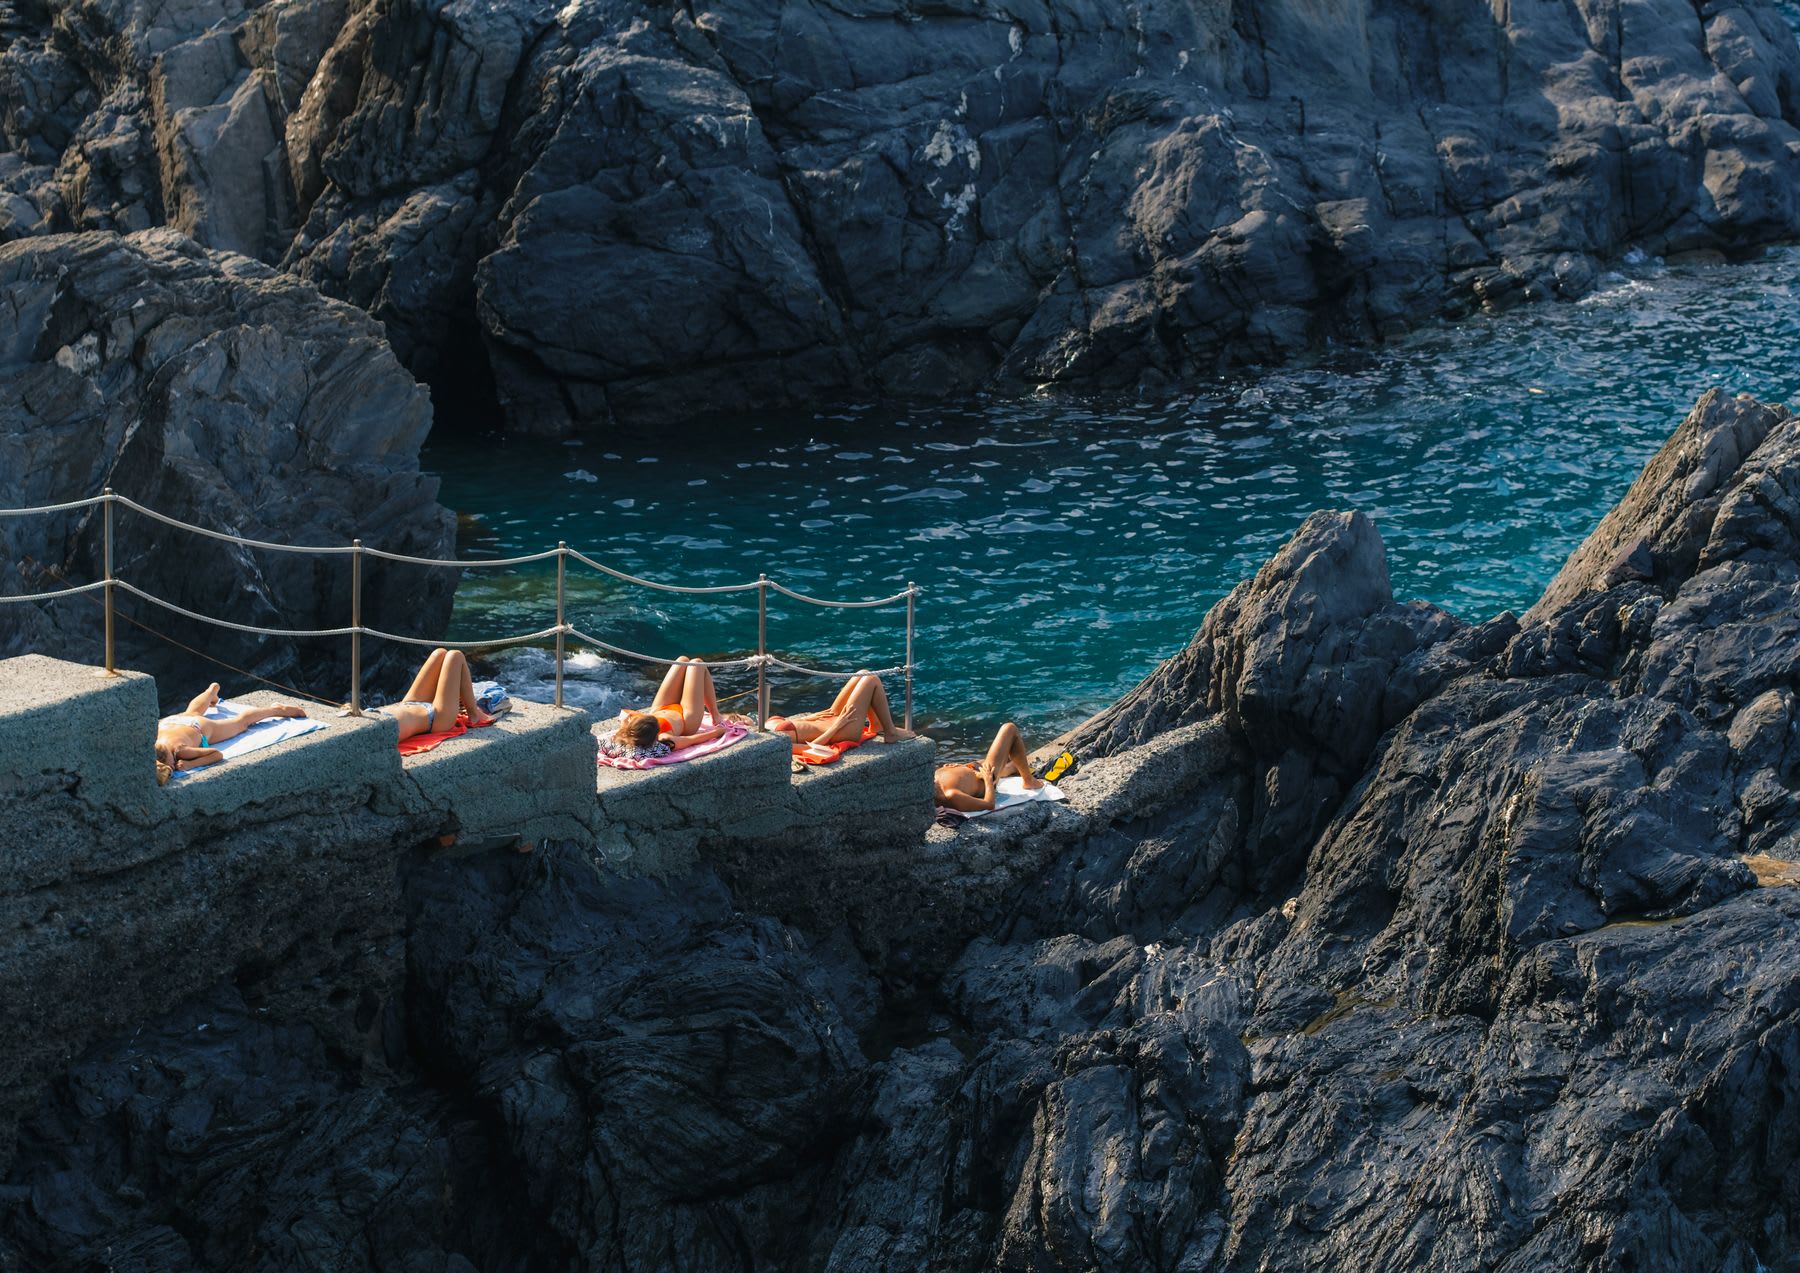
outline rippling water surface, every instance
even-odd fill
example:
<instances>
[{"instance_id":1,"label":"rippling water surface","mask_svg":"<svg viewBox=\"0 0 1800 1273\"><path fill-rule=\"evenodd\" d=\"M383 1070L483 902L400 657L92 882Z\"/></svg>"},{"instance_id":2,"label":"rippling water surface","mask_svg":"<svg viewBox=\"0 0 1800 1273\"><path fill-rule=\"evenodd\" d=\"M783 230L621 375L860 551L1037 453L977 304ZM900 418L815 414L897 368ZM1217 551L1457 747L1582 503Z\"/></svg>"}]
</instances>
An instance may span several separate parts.
<instances>
[{"instance_id":1,"label":"rippling water surface","mask_svg":"<svg viewBox=\"0 0 1800 1273\"><path fill-rule=\"evenodd\" d=\"M1527 605L1708 386L1786 401L1793 395L1800 324L1793 297L1800 250L1785 248L1749 265L1670 267L1642 260L1582 304L1543 306L1430 330L1395 347L1235 378L1166 401L974 400L927 406L868 405L779 418L748 416L642 436L595 436L576 446L491 436L433 440L425 464L443 477L442 501L463 515L463 553L499 557L566 542L631 573L687 584L733 583L765 572L804 592L848 598L882 595L919 582L917 717L932 733L968 745L1003 718L1016 719L1034 742L1069 726L1115 698L1187 641L1209 605L1262 563L1314 508L1359 508L1373 517L1387 543L1396 596L1431 600L1472 621ZM756 645L756 597L688 599L648 592L570 569L571 619L594 635L649 654L738 655ZM770 648L800 663L880 667L902 662L904 611L819 611L779 598L770 603ZM551 571L471 572L460 587L455 636L472 639L545 627L554 619ZM589 656L573 670L572 699L605 709L643 685ZM536 698L547 659L533 651L512 658L502 674ZM777 709L830 691L782 684ZM723 680L727 694L754 683L741 673Z\"/></svg>"}]
</instances>

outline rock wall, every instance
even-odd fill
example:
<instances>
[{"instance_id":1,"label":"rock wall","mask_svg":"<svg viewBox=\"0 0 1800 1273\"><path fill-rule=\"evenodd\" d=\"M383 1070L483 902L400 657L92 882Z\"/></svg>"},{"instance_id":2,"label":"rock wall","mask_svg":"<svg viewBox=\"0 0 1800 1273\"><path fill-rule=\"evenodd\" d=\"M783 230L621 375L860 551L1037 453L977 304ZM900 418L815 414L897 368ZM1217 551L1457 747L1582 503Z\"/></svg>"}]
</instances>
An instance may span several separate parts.
<instances>
[{"instance_id":1,"label":"rock wall","mask_svg":"<svg viewBox=\"0 0 1800 1273\"><path fill-rule=\"evenodd\" d=\"M209 252L167 229L34 237L0 246L0 507L44 506L95 495L106 487L191 524L275 543L342 547L358 536L374 547L425 557L453 556L454 520L435 502L436 481L418 472L418 451L432 420L427 394L396 361L375 321L349 305L324 299L310 285L241 257ZM246 549L167 528L120 508L115 511L115 573L146 591L194 612L275 628L336 628L350 622L350 580L347 559ZM239 667L348 696L347 642L263 638L202 625L120 594L120 608L162 635ZM0 521L0 594L49 591L103 576L102 514L97 510ZM371 562L365 580L364 623L383 630L419 636L442 631L454 592L455 572ZM98 663L102 626L97 596L80 596L42 606L0 605L0 654L37 649ZM220 669L130 623L118 624L121 664L206 684ZM370 644L367 669L416 662L416 653Z\"/></svg>"},{"instance_id":2,"label":"rock wall","mask_svg":"<svg viewBox=\"0 0 1800 1273\"><path fill-rule=\"evenodd\" d=\"M1153 386L1237 361L1281 357L1322 338L1375 339L1438 315L1586 292L1605 260L1635 245L1657 253L1737 247L1796 234L1800 59L1791 28L1766 0L1696 7L1681 0L1542 0L1496 7L1470 0L1265 0L1261 4L861 3L480 4L459 0L182 0L11 0L0 72L0 238L65 229L176 226L204 243L274 262L380 317L404 362L427 378L456 383L484 351L509 421L538 433L860 393L944 393L991 385Z\"/></svg>"},{"instance_id":3,"label":"rock wall","mask_svg":"<svg viewBox=\"0 0 1800 1273\"><path fill-rule=\"evenodd\" d=\"M801 907L790 924L751 913L714 878L622 881L568 849L422 862L406 874L408 984L377 1018L393 1077L349 1067L291 1007L255 1016L227 985L79 1061L26 1122L0 1192L0 1257L34 1268L122 1258L197 1267L498 1268L1229 1271L1282 1268L1781 1270L1800 1266L1793 1170L1800 1159L1800 818L1793 685L1800 654L1800 418L1711 392L1531 612L1473 628L1392 601L1373 528L1354 515L1322 514L1208 617L1196 642L1082 736L1087 762L1067 784L1072 806L929 833L909 878L899 855L816 858L814 885L784 863L797 895L868 888L860 905ZM256 1118L238 1092L257 1074Z\"/></svg>"}]
</instances>

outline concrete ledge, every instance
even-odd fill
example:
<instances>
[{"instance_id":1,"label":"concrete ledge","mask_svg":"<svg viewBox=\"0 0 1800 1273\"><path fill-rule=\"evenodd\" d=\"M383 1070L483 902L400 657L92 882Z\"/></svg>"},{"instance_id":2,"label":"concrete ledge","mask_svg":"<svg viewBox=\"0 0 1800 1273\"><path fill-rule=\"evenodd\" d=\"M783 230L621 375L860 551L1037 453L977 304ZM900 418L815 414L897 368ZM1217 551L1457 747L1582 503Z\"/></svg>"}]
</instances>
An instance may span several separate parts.
<instances>
[{"instance_id":1,"label":"concrete ledge","mask_svg":"<svg viewBox=\"0 0 1800 1273\"><path fill-rule=\"evenodd\" d=\"M493 725L471 730L429 752L406 758L402 765L407 780L401 798L408 808L439 813L445 830L469 839L515 834L528 843L567 839L591 846L595 842L597 815L595 796L596 744L585 714L514 699L514 706Z\"/></svg>"},{"instance_id":2,"label":"concrete ledge","mask_svg":"<svg viewBox=\"0 0 1800 1273\"><path fill-rule=\"evenodd\" d=\"M682 763L645 770L622 770L599 765L594 783L600 820L599 852L608 866L625 874L665 877L690 872L700 864L703 846L708 840L729 839L761 840L783 834L794 822L793 785L790 778L791 749L785 738L754 732L725 750Z\"/></svg>"},{"instance_id":3,"label":"concrete ledge","mask_svg":"<svg viewBox=\"0 0 1800 1273\"><path fill-rule=\"evenodd\" d=\"M104 826L149 827L163 815L154 780L155 683L148 677L127 673L114 678L98 677L94 669L35 654L0 661L0 893L13 893L106 867L123 856L122 836L102 834Z\"/></svg>"},{"instance_id":4,"label":"concrete ledge","mask_svg":"<svg viewBox=\"0 0 1800 1273\"><path fill-rule=\"evenodd\" d=\"M387 718L338 716L336 709L313 703L300 703L308 718L326 724L325 729L272 745L222 763L193 770L162 788L160 794L175 817L255 816L260 813L285 816L296 807L317 811L333 802L365 804L379 787L401 781L396 723ZM226 697L253 706L270 706L295 700L265 690Z\"/></svg>"},{"instance_id":5,"label":"concrete ledge","mask_svg":"<svg viewBox=\"0 0 1800 1273\"><path fill-rule=\"evenodd\" d=\"M807 767L793 779L798 819L810 826L826 826L850 840L915 841L925 833L934 818L933 776L936 764L936 747L922 738L891 744L871 741L849 751L835 765Z\"/></svg>"},{"instance_id":6,"label":"concrete ledge","mask_svg":"<svg viewBox=\"0 0 1800 1273\"><path fill-rule=\"evenodd\" d=\"M402 781L391 722L349 721L321 711L329 729L205 769L163 789L155 785L153 747L158 695L148 677L97 680L88 668L28 655L0 663L0 871L0 1012L12 1028L0 1035L0 1115L29 1101L31 1087L94 1041L171 1006L198 986L250 967L279 966L299 976L371 948L400 927L397 859L431 832L429 822L381 795Z\"/></svg>"}]
</instances>

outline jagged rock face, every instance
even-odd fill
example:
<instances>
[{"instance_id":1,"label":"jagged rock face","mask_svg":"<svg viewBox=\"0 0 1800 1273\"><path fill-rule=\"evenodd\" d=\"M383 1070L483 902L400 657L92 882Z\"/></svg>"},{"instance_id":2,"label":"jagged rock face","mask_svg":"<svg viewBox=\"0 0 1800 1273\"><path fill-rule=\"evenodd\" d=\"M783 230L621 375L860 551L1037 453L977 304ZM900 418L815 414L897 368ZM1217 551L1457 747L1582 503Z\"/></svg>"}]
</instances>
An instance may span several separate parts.
<instances>
[{"instance_id":1,"label":"jagged rock face","mask_svg":"<svg viewBox=\"0 0 1800 1273\"><path fill-rule=\"evenodd\" d=\"M1800 608L1800 419L1710 393L1530 613L1474 628L1392 602L1372 527L1348 514L1317 515L1262 572L1209 615L1199 639L1087 736L1121 750L1067 781L1076 801L1094 774L1149 757L1109 799L1120 812L1043 868L987 844L996 879L959 959L914 1002L875 1007L900 970L860 964L856 932L808 933L738 913L714 880L663 886L603 878L569 851L429 862L411 875L405 1063L423 1086L366 1091L333 1070L301 1152L272 1135L244 1149L242 1187L253 1215L302 1216L305 1180L288 1161L404 1176L378 1203L355 1193L308 1234L367 1224L371 1239L332 1248L348 1268L452 1268L489 1250L572 1268L1217 1271L1305 1268L1778 1270L1799 1268L1800 839L1793 689ZM83 1063L26 1128L0 1195L0 1256L50 1263L157 1243L205 1267L232 1267L250 1248L161 1129L193 1125L186 1097L126 1070L144 1054L119 1051ZM1295 806L1252 796L1274 754L1333 780ZM316 1044L300 1033L268 1065L308 1091L322 1091ZM446 1215L455 1179L507 1181L508 1208ZM203 1047L162 1022L147 1046L170 1073L195 1074ZM405 1261L383 1244L392 1207L422 1228ZM1179 807L1161 807L1151 786L1159 769L1181 773ZM271 1241L273 1268L299 1262Z\"/></svg>"},{"instance_id":2,"label":"jagged rock face","mask_svg":"<svg viewBox=\"0 0 1800 1273\"><path fill-rule=\"evenodd\" d=\"M432 558L452 555L454 525L416 461L431 418L427 394L395 360L375 322L351 306L323 299L312 287L240 257L207 253L171 230L122 236L107 233L31 238L0 248L0 507L43 506L97 494L106 487L191 524L275 543L343 547L356 537L387 550ZM351 612L348 559L247 549L169 529L118 508L114 530L116 576L185 609L245 624L301 629L346 627ZM0 521L0 593L48 591L102 577L102 516L96 510ZM260 674L346 684L346 643L261 638L197 624L120 594L120 608L168 637ZM454 592L454 573L370 561L364 583L364 623L413 636L441 630ZM44 607L0 607L0 652L54 649L97 662L102 619L95 597L76 597ZM121 660L137 668L217 676L216 664L192 664L174 647L121 622ZM411 655L371 650L370 669L378 658L410 663Z\"/></svg>"},{"instance_id":3,"label":"jagged rock face","mask_svg":"<svg viewBox=\"0 0 1800 1273\"><path fill-rule=\"evenodd\" d=\"M2 15L11 39L0 59L0 129L16 153L0 164L0 236L163 223L289 268L383 319L404 361L425 375L455 374L480 331L511 423L540 432L867 392L938 393L984 386L1156 384L1239 360L1279 357L1321 336L1376 337L1442 314L1586 291L1601 261L1635 243L1657 252L1726 247L1795 235L1800 59L1790 28L1764 0L1706 10L1673 0L1551 0L1497 10L1459 0L1188 6L978 3L954 6L728 1L672 8L622 0L563 5L426 0L203 0L151 7L138 0L19 0Z\"/></svg>"}]
</instances>

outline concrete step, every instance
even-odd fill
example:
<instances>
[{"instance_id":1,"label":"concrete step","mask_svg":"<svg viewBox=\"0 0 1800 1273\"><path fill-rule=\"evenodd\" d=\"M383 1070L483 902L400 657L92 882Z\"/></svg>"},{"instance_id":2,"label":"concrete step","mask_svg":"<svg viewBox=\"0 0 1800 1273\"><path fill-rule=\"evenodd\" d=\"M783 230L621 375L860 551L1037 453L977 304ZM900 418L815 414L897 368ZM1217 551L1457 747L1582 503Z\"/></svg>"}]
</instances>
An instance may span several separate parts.
<instances>
[{"instance_id":1,"label":"concrete step","mask_svg":"<svg viewBox=\"0 0 1800 1273\"><path fill-rule=\"evenodd\" d=\"M104 678L94 668L33 654L0 660L0 846L0 895L21 892L69 876L101 869L133 849L116 836L96 836L93 820L98 814L130 827L148 828L157 821L162 806L154 780L154 746L157 700L153 679L133 672Z\"/></svg>"},{"instance_id":2,"label":"concrete step","mask_svg":"<svg viewBox=\"0 0 1800 1273\"><path fill-rule=\"evenodd\" d=\"M787 738L755 731L723 751L687 761L637 771L600 766L596 785L600 815L599 852L608 865L624 873L667 877L689 872L705 861L717 866L728 860L722 846L805 840L809 843L918 840L933 818L931 779L936 751L925 739L898 744L865 743L828 766L795 765Z\"/></svg>"},{"instance_id":3,"label":"concrete step","mask_svg":"<svg viewBox=\"0 0 1800 1273\"><path fill-rule=\"evenodd\" d=\"M307 717L327 727L217 764L195 769L164 787L165 798L177 816L226 816L247 808L266 808L279 803L308 803L317 807L327 792L343 803L363 804L374 793L398 784L402 779L395 723L376 717L355 718L337 715L335 707L301 701ZM250 706L269 706L296 701L292 698L264 690L225 697Z\"/></svg>"},{"instance_id":4,"label":"concrete step","mask_svg":"<svg viewBox=\"0 0 1800 1273\"><path fill-rule=\"evenodd\" d=\"M596 741L583 713L515 699L512 707L493 725L470 730L428 752L403 759L403 768L417 797L446 814L446 828L466 840L516 835L526 844L558 839L593 844L599 820L595 797Z\"/></svg>"},{"instance_id":5,"label":"concrete step","mask_svg":"<svg viewBox=\"0 0 1800 1273\"><path fill-rule=\"evenodd\" d=\"M755 731L722 751L675 764L634 771L597 765L596 789L599 815L599 852L605 863L622 873L667 876L682 874L697 868L704 839L728 835L760 840L779 834L793 819L789 745L785 739ZM595 727L595 734L613 729L610 723Z\"/></svg>"}]
</instances>

